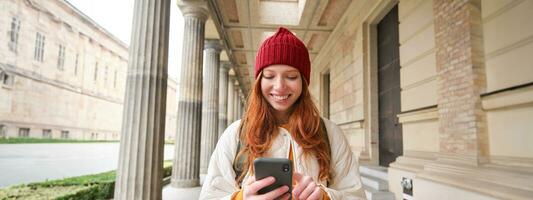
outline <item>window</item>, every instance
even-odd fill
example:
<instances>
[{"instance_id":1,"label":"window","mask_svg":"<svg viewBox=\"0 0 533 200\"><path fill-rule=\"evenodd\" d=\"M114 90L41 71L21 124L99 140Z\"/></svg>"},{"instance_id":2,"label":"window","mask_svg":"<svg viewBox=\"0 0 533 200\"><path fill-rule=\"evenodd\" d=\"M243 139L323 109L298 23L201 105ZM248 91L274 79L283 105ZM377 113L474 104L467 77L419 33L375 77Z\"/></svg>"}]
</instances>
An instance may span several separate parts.
<instances>
[{"instance_id":1,"label":"window","mask_svg":"<svg viewBox=\"0 0 533 200\"><path fill-rule=\"evenodd\" d=\"M63 45L59 45L58 59L57 64L57 68L62 71L64 70L65 51L65 47Z\"/></svg>"},{"instance_id":2,"label":"window","mask_svg":"<svg viewBox=\"0 0 533 200\"><path fill-rule=\"evenodd\" d=\"M61 139L69 139L69 131L63 130L61 132Z\"/></svg>"},{"instance_id":3,"label":"window","mask_svg":"<svg viewBox=\"0 0 533 200\"><path fill-rule=\"evenodd\" d=\"M98 62L95 63L94 74L94 82L97 82L97 78L99 77L97 77L98 71Z\"/></svg>"},{"instance_id":4,"label":"window","mask_svg":"<svg viewBox=\"0 0 533 200\"><path fill-rule=\"evenodd\" d=\"M108 74L108 66L105 66L105 72L104 79L104 83L107 84Z\"/></svg>"},{"instance_id":5,"label":"window","mask_svg":"<svg viewBox=\"0 0 533 200\"><path fill-rule=\"evenodd\" d=\"M330 74L328 70L327 72L323 73L321 78L322 86L322 93L321 97L322 101L321 100L322 108L322 113L325 118L329 119L330 115Z\"/></svg>"},{"instance_id":6,"label":"window","mask_svg":"<svg viewBox=\"0 0 533 200\"><path fill-rule=\"evenodd\" d=\"M13 84L13 80L14 76L10 74L9 74L5 71L1 71L0 69L0 84L3 86L11 87Z\"/></svg>"},{"instance_id":7,"label":"window","mask_svg":"<svg viewBox=\"0 0 533 200\"><path fill-rule=\"evenodd\" d=\"M36 33L36 37L34 55L34 60L41 62L43 62L44 49L45 43L45 36L40 33Z\"/></svg>"},{"instance_id":8,"label":"window","mask_svg":"<svg viewBox=\"0 0 533 200\"><path fill-rule=\"evenodd\" d=\"M114 80L113 87L116 88L117 80L117 72L115 69L114 74Z\"/></svg>"},{"instance_id":9,"label":"window","mask_svg":"<svg viewBox=\"0 0 533 200\"><path fill-rule=\"evenodd\" d=\"M28 128L19 128L19 130L18 137L22 137L26 138L30 136L29 135L30 129Z\"/></svg>"},{"instance_id":10,"label":"window","mask_svg":"<svg viewBox=\"0 0 533 200\"><path fill-rule=\"evenodd\" d=\"M51 129L43 129L42 134L42 138L51 138L52 134L51 136Z\"/></svg>"},{"instance_id":11,"label":"window","mask_svg":"<svg viewBox=\"0 0 533 200\"><path fill-rule=\"evenodd\" d=\"M8 45L10 51L17 53L18 40L20 28L20 21L18 18L14 17L13 16L11 23L11 29L9 32L9 37L10 37Z\"/></svg>"},{"instance_id":12,"label":"window","mask_svg":"<svg viewBox=\"0 0 533 200\"><path fill-rule=\"evenodd\" d=\"M98 133L91 133L91 140L97 140L98 138Z\"/></svg>"},{"instance_id":13,"label":"window","mask_svg":"<svg viewBox=\"0 0 533 200\"><path fill-rule=\"evenodd\" d=\"M0 138L5 138L6 136L6 130L4 129L6 129L5 125L0 124Z\"/></svg>"},{"instance_id":14,"label":"window","mask_svg":"<svg viewBox=\"0 0 533 200\"><path fill-rule=\"evenodd\" d=\"M79 58L79 54L80 53L76 54L75 62L74 71L74 75L77 75L78 67Z\"/></svg>"}]
</instances>

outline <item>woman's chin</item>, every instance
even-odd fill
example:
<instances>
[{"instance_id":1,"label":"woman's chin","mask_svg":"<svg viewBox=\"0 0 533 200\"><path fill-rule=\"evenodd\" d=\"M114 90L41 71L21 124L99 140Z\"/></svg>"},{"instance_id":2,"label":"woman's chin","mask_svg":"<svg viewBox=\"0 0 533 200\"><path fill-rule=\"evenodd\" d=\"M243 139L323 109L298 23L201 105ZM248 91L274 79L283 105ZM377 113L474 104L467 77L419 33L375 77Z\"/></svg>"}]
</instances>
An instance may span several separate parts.
<instances>
[{"instance_id":1,"label":"woman's chin","mask_svg":"<svg viewBox=\"0 0 533 200\"><path fill-rule=\"evenodd\" d=\"M280 113L287 112L289 109L289 107L287 106L274 105L273 108L278 112L282 112Z\"/></svg>"}]
</instances>

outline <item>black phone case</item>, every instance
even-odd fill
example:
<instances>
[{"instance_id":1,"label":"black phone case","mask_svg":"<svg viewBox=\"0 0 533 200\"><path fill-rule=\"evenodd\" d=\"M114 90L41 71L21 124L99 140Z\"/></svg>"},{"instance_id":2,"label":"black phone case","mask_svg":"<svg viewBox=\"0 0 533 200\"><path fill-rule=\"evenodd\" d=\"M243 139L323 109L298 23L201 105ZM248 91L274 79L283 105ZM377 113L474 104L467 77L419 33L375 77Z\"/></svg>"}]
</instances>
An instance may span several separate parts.
<instances>
[{"instance_id":1,"label":"black phone case","mask_svg":"<svg viewBox=\"0 0 533 200\"><path fill-rule=\"evenodd\" d=\"M292 193L292 180L293 168L292 163L289 159L283 158L257 158L254 162L254 168L256 181L272 175L276 180L273 184L259 190L258 193L261 194L267 193L280 187L284 185L289 186L289 193Z\"/></svg>"}]
</instances>

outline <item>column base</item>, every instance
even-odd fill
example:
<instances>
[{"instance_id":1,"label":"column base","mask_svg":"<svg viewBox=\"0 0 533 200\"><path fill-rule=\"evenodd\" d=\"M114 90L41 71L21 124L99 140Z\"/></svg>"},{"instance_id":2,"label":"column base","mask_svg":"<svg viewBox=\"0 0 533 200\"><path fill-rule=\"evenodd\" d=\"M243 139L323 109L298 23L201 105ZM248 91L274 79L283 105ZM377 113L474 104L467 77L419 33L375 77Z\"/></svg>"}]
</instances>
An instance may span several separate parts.
<instances>
[{"instance_id":1,"label":"column base","mask_svg":"<svg viewBox=\"0 0 533 200\"><path fill-rule=\"evenodd\" d=\"M189 180L173 180L171 181L171 185L172 187L181 188L197 187L200 186L199 181L199 179L193 179Z\"/></svg>"}]
</instances>

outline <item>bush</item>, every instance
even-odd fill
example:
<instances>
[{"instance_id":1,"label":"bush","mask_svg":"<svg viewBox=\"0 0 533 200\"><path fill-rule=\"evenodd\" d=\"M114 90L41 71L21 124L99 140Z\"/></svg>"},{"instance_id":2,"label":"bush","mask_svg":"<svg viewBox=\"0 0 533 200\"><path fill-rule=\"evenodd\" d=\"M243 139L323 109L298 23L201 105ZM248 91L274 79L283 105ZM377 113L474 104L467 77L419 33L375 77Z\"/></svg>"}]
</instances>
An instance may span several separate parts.
<instances>
[{"instance_id":1,"label":"bush","mask_svg":"<svg viewBox=\"0 0 533 200\"><path fill-rule=\"evenodd\" d=\"M10 187L5 189L0 189L0 200L9 199L44 199L67 200L81 200L104 199L113 199L114 193L116 171L111 171L97 174L74 177L62 179L29 184ZM165 161L163 172L165 177L170 176L172 169L172 161Z\"/></svg>"},{"instance_id":2,"label":"bush","mask_svg":"<svg viewBox=\"0 0 533 200\"><path fill-rule=\"evenodd\" d=\"M80 190L71 194L67 194L56 198L56 200L83 200L104 199L109 199L113 198L114 192L115 181L111 181L109 182L105 182L94 184L83 190Z\"/></svg>"}]
</instances>

